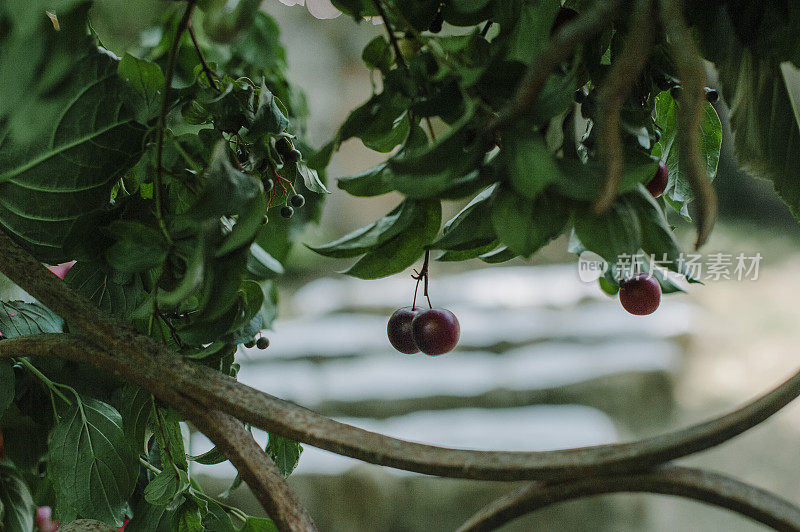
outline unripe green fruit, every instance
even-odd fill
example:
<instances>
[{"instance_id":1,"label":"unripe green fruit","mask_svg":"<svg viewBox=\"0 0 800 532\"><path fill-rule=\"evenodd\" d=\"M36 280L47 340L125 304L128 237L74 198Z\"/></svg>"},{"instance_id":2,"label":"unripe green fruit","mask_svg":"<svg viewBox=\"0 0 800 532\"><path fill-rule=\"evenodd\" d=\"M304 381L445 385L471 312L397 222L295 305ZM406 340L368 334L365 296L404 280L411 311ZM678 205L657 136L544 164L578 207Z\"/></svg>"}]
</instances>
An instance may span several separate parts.
<instances>
[{"instance_id":1,"label":"unripe green fruit","mask_svg":"<svg viewBox=\"0 0 800 532\"><path fill-rule=\"evenodd\" d=\"M290 198L290 202L293 207L302 207L305 203L305 199L303 195L298 194L296 195L295 195Z\"/></svg>"}]
</instances>

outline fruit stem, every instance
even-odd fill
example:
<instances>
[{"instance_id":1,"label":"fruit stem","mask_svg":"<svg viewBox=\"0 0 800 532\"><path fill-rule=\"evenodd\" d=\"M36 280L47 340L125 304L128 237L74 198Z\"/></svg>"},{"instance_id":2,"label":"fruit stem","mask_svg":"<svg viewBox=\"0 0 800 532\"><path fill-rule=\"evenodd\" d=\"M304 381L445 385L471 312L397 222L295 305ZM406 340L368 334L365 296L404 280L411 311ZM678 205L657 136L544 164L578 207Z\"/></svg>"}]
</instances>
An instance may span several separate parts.
<instances>
[{"instance_id":1,"label":"fruit stem","mask_svg":"<svg viewBox=\"0 0 800 532\"><path fill-rule=\"evenodd\" d=\"M422 267L420 271L414 270L415 274L411 277L417 281L415 288L413 301L412 304L412 310L416 310L416 299L420 281L424 279L423 290L423 294L426 298L431 309L432 305L430 300L428 291L429 279L429 265L430 251L426 249Z\"/></svg>"},{"instance_id":2,"label":"fruit stem","mask_svg":"<svg viewBox=\"0 0 800 532\"><path fill-rule=\"evenodd\" d=\"M200 62L203 70L210 84L216 92L220 93L221 91L217 85L213 77L214 75L207 64L200 48L191 24L192 23L187 24L187 29Z\"/></svg>"}]
</instances>

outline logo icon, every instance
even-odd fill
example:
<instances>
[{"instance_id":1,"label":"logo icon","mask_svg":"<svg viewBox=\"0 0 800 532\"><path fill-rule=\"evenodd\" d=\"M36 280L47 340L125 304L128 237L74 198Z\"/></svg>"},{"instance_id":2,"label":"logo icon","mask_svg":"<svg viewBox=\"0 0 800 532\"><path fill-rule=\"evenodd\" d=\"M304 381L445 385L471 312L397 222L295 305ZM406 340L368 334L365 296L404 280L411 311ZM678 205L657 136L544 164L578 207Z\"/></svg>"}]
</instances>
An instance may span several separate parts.
<instances>
[{"instance_id":1,"label":"logo icon","mask_svg":"<svg viewBox=\"0 0 800 532\"><path fill-rule=\"evenodd\" d=\"M609 264L601 257L597 254L591 251L585 250L579 255L578 268L579 278L584 282L589 283L597 281L609 268Z\"/></svg>"}]
</instances>

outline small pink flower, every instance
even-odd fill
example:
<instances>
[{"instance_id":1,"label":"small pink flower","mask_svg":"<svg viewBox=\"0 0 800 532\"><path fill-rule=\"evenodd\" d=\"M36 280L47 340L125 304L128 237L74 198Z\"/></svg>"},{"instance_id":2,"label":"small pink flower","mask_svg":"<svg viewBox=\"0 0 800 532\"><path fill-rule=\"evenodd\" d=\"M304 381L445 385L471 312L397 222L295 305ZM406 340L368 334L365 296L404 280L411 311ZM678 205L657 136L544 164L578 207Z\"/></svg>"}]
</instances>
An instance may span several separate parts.
<instances>
[{"instance_id":1,"label":"small pink flower","mask_svg":"<svg viewBox=\"0 0 800 532\"><path fill-rule=\"evenodd\" d=\"M58 523L51 520L52 511L50 507L44 506L42 507L38 507L36 511L35 522L38 532L56 532L58 529Z\"/></svg>"},{"instance_id":2,"label":"small pink flower","mask_svg":"<svg viewBox=\"0 0 800 532\"><path fill-rule=\"evenodd\" d=\"M77 261L71 261L69 262L63 263L56 265L52 266L48 266L48 269L52 272L58 277L62 279L64 278L66 274Z\"/></svg>"}]
</instances>

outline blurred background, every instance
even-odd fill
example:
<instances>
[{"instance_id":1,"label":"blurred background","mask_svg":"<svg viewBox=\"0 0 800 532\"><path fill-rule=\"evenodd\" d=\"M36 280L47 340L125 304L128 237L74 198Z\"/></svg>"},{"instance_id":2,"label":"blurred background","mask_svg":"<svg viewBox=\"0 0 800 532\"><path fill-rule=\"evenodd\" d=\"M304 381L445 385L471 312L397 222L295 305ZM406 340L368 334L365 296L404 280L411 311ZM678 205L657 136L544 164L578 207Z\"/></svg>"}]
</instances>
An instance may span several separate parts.
<instances>
[{"instance_id":1,"label":"blurred background","mask_svg":"<svg viewBox=\"0 0 800 532\"><path fill-rule=\"evenodd\" d=\"M394 309L410 304L415 282L406 274L378 281L359 281L336 274L348 263L322 258L297 245L281 284L281 316L267 336L272 342L268 351L242 350L240 379L263 390L359 426L416 441L475 449L542 450L638 439L718 415L781 382L798 367L800 309L794 302L800 287L800 229L768 183L739 173L731 152L731 137L726 133L716 186L721 202L721 219L704 253L763 255L757 280L710 281L683 294L666 296L659 311L648 317L632 317L595 285L580 282L574 257L566 253L566 238L555 241L533 258L489 267L480 262L432 264L431 297L435 305L452 309L462 322L462 341L456 351L438 358L402 355L392 350L385 336L386 320ZM307 447L289 481L323 531L424 531L453 529L474 512L514 487L510 484L436 479L362 464ZM262 7L279 21L288 56L290 79L305 91L309 107L309 141L318 147L330 139L349 111L370 97L373 83L359 56L364 45L385 28L348 19L316 20L301 6L287 7L275 0L267 0ZM761 527L725 512L682 500L658 496L614 495L561 504L510 524L506 530L634 531L711 530L750 531ZM800 503L800 410L795 404L733 441L684 462L726 472ZM383 215L400 200L393 194L372 199L352 198L334 186L336 178L365 170L385 158L352 139L335 155L328 173L331 192L321 223L304 234L303 241L314 245L336 238ZM93 22L100 35L114 35L122 42L135 37L143 15L120 0L108 0L96 7ZM229 465L195 468L212 494L224 491L235 473ZM245 486L232 493L233 502L258 515L261 511ZM681 223L677 229L685 250L691 250L692 227ZM210 446L201 436L194 436L192 453L199 454ZM717 106L724 124L728 115L723 100ZM457 212L463 204L446 205L445 215Z\"/></svg>"}]
</instances>

